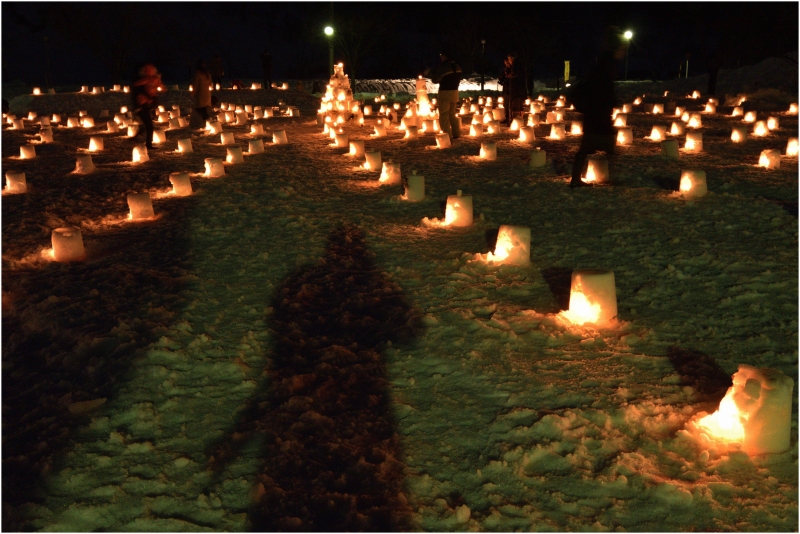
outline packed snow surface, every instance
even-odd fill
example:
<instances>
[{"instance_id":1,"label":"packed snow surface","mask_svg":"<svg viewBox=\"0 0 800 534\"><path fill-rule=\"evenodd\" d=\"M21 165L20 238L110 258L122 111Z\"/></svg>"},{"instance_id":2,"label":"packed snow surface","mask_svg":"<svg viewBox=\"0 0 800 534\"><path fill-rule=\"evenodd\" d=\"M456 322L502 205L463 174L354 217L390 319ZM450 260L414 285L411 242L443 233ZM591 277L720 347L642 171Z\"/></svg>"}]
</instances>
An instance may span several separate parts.
<instances>
[{"instance_id":1,"label":"packed snow surface","mask_svg":"<svg viewBox=\"0 0 800 534\"><path fill-rule=\"evenodd\" d=\"M204 158L226 158L219 136L185 128L169 131L145 163L131 163L134 139L104 131L127 95L46 95L14 101L16 115L91 112L96 128L53 127L54 143L36 145L36 159L20 160L20 146L38 141L37 127L2 131L3 171L25 171L28 192L3 195L3 528L88 531L348 530L511 531L550 530L680 531L693 530L797 531L798 525L797 401L795 384L789 451L753 457L733 447L708 446L683 429L692 418L716 410L739 364L770 368L797 379L798 158L782 156L779 170L757 167L761 150L784 148L798 133L798 117L776 112L781 126L765 137L732 144L730 106L703 117L703 152L666 159L649 136L653 126L680 119L645 113L646 102L674 100L699 113L705 101L651 94L627 116L635 138L610 165L611 185L571 190L566 184L580 136L551 141L547 124L536 126L536 145L547 152L547 166L533 170L528 163L532 147L505 128L490 137L497 145L497 161L479 160L480 140L464 136L440 151L430 133L408 142L393 124L384 138L370 137L376 117L343 126L348 135L402 168L425 176L426 198L414 204L401 200L402 185L383 185L315 124L316 100L292 91L221 91L221 102L277 107L277 98L299 107L302 116L259 119L267 135L251 136L249 126L224 125L244 151L244 163L226 164L223 178L205 178ZM614 326L573 326L558 314L568 307L570 273L583 267L614 271L619 314ZM493 248L500 224L531 228L531 264L498 267L478 260ZM83 262L57 263L48 257L53 228L80 226L87 256ZM426 227L422 218L444 218L444 201L459 190L473 198L475 223L467 228ZM710 193L689 201L676 192L683 169L704 169ZM141 221L128 220L127 193L150 192L156 217ZM96 173L74 174L77 155L88 153L89 135L103 136L105 149L92 154ZM194 194L183 198L168 194L170 172L190 172ZM187 92L167 92L162 103L189 106ZM265 137L265 152L248 155L248 139ZM192 136L193 154L177 153L177 140ZM286 130L288 145L272 144L273 130Z\"/></svg>"}]
</instances>

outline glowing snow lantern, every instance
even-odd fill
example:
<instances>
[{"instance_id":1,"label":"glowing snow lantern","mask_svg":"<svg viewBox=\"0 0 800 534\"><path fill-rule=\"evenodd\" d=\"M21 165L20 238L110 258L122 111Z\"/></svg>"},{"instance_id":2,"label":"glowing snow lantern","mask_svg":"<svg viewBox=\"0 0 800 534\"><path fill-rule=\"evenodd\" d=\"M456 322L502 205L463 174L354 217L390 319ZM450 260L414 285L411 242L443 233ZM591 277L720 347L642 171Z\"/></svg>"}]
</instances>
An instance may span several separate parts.
<instances>
[{"instance_id":1,"label":"glowing snow lantern","mask_svg":"<svg viewBox=\"0 0 800 534\"><path fill-rule=\"evenodd\" d=\"M590 155L587 159L587 168L584 181L596 183L604 183L608 182L609 176L608 159L602 155Z\"/></svg>"},{"instance_id":2,"label":"glowing snow lantern","mask_svg":"<svg viewBox=\"0 0 800 534\"><path fill-rule=\"evenodd\" d=\"M486 123L486 129L488 134L493 134L500 133L500 122L495 120L493 120Z\"/></svg>"},{"instance_id":3,"label":"glowing snow lantern","mask_svg":"<svg viewBox=\"0 0 800 534\"><path fill-rule=\"evenodd\" d=\"M533 127L525 126L520 128L519 141L524 142L533 142L535 139L535 130Z\"/></svg>"},{"instance_id":4,"label":"glowing snow lantern","mask_svg":"<svg viewBox=\"0 0 800 534\"><path fill-rule=\"evenodd\" d=\"M155 216L154 211L149 193L131 193L127 195L127 202L130 210L129 219L135 220L151 218Z\"/></svg>"},{"instance_id":5,"label":"glowing snow lantern","mask_svg":"<svg viewBox=\"0 0 800 534\"><path fill-rule=\"evenodd\" d=\"M659 125L653 125L649 139L653 141L660 141L666 138L666 127Z\"/></svg>"},{"instance_id":6,"label":"glowing snow lantern","mask_svg":"<svg viewBox=\"0 0 800 534\"><path fill-rule=\"evenodd\" d=\"M654 103L653 106L652 114L664 114L664 105L661 103Z\"/></svg>"},{"instance_id":7,"label":"glowing snow lantern","mask_svg":"<svg viewBox=\"0 0 800 534\"><path fill-rule=\"evenodd\" d=\"M505 110L503 107L499 107L491 111L492 119L498 121L503 121L506 119L506 115Z\"/></svg>"},{"instance_id":8,"label":"glowing snow lantern","mask_svg":"<svg viewBox=\"0 0 800 534\"><path fill-rule=\"evenodd\" d=\"M94 172L96 169L94 165L92 160L91 155L85 154L83 155L78 155L77 157L75 173L80 174L88 174Z\"/></svg>"},{"instance_id":9,"label":"glowing snow lantern","mask_svg":"<svg viewBox=\"0 0 800 534\"><path fill-rule=\"evenodd\" d=\"M390 161L383 162L383 166L381 174L378 181L385 185L392 184L398 184L402 182L402 178L400 164L396 164Z\"/></svg>"},{"instance_id":10,"label":"glowing snow lantern","mask_svg":"<svg viewBox=\"0 0 800 534\"><path fill-rule=\"evenodd\" d=\"M234 164L244 163L244 160L241 146L231 146L226 149L226 159L227 163Z\"/></svg>"},{"instance_id":11,"label":"glowing snow lantern","mask_svg":"<svg viewBox=\"0 0 800 534\"><path fill-rule=\"evenodd\" d=\"M621 113L625 114L630 113L633 111L633 105L631 104L623 104L621 111Z\"/></svg>"},{"instance_id":12,"label":"glowing snow lantern","mask_svg":"<svg viewBox=\"0 0 800 534\"><path fill-rule=\"evenodd\" d=\"M772 131L773 130L779 129L779 118L777 117L769 117L767 120L767 126L768 130Z\"/></svg>"},{"instance_id":13,"label":"glowing snow lantern","mask_svg":"<svg viewBox=\"0 0 800 534\"><path fill-rule=\"evenodd\" d=\"M468 134L472 137L481 137L483 134L483 128L482 124L471 124L470 127L470 134Z\"/></svg>"},{"instance_id":14,"label":"glowing snow lantern","mask_svg":"<svg viewBox=\"0 0 800 534\"><path fill-rule=\"evenodd\" d=\"M348 147L349 141L349 136L343 132L335 133L334 141L335 140L334 146L341 148Z\"/></svg>"},{"instance_id":15,"label":"glowing snow lantern","mask_svg":"<svg viewBox=\"0 0 800 534\"><path fill-rule=\"evenodd\" d=\"M797 115L798 113L798 104L796 103L791 103L787 112L788 114L793 115Z\"/></svg>"},{"instance_id":16,"label":"glowing snow lantern","mask_svg":"<svg viewBox=\"0 0 800 534\"><path fill-rule=\"evenodd\" d=\"M578 136L583 134L583 125L582 121L572 121L571 123L570 130L570 134L573 135Z\"/></svg>"},{"instance_id":17,"label":"glowing snow lantern","mask_svg":"<svg viewBox=\"0 0 800 534\"><path fill-rule=\"evenodd\" d=\"M750 455L780 453L789 450L791 443L791 418L794 380L779 371L740 364L737 372L733 376L733 386L729 388L717 411L697 421L695 425L700 431L708 433L712 438L740 444L743 451Z\"/></svg>"},{"instance_id":18,"label":"glowing snow lantern","mask_svg":"<svg viewBox=\"0 0 800 534\"><path fill-rule=\"evenodd\" d=\"M493 161L497 159L497 147L496 143L492 142L482 142L480 150L480 158L489 161Z\"/></svg>"},{"instance_id":19,"label":"glowing snow lantern","mask_svg":"<svg viewBox=\"0 0 800 534\"><path fill-rule=\"evenodd\" d=\"M39 135L41 143L53 143L53 133L52 128L48 127L40 129Z\"/></svg>"},{"instance_id":20,"label":"glowing snow lantern","mask_svg":"<svg viewBox=\"0 0 800 534\"><path fill-rule=\"evenodd\" d=\"M679 149L677 140L673 139L663 140L661 143L661 155L671 159L679 159Z\"/></svg>"},{"instance_id":21,"label":"glowing snow lantern","mask_svg":"<svg viewBox=\"0 0 800 534\"><path fill-rule=\"evenodd\" d=\"M741 126L737 125L732 127L731 140L736 143L743 142L747 139L748 133L746 126Z\"/></svg>"},{"instance_id":22,"label":"glowing snow lantern","mask_svg":"<svg viewBox=\"0 0 800 534\"><path fill-rule=\"evenodd\" d=\"M703 152L703 137L702 133L698 132L687 132L684 146L685 150L692 152Z\"/></svg>"},{"instance_id":23,"label":"glowing snow lantern","mask_svg":"<svg viewBox=\"0 0 800 534\"><path fill-rule=\"evenodd\" d=\"M681 176L679 188L680 192L686 197L692 198L701 197L707 194L708 191L707 186L706 173L701 170L683 170Z\"/></svg>"},{"instance_id":24,"label":"glowing snow lantern","mask_svg":"<svg viewBox=\"0 0 800 534\"><path fill-rule=\"evenodd\" d=\"M732 111L731 116L732 117L743 116L743 108L740 106L735 106Z\"/></svg>"},{"instance_id":25,"label":"glowing snow lantern","mask_svg":"<svg viewBox=\"0 0 800 534\"><path fill-rule=\"evenodd\" d=\"M131 138L136 137L136 136L138 132L139 128L137 124L129 124L127 128L127 137Z\"/></svg>"},{"instance_id":26,"label":"glowing snow lantern","mask_svg":"<svg viewBox=\"0 0 800 534\"><path fill-rule=\"evenodd\" d=\"M117 122L113 121L108 121L107 124L107 128L106 132L109 133L118 133L119 131L119 126Z\"/></svg>"},{"instance_id":27,"label":"glowing snow lantern","mask_svg":"<svg viewBox=\"0 0 800 534\"><path fill-rule=\"evenodd\" d=\"M253 139L249 141L249 153L253 154L264 153L264 148L263 139Z\"/></svg>"},{"instance_id":28,"label":"glowing snow lantern","mask_svg":"<svg viewBox=\"0 0 800 534\"><path fill-rule=\"evenodd\" d=\"M529 167L535 168L544 167L546 163L546 151L542 150L538 147L531 152Z\"/></svg>"},{"instance_id":29,"label":"glowing snow lantern","mask_svg":"<svg viewBox=\"0 0 800 534\"><path fill-rule=\"evenodd\" d=\"M6 183L5 191L9 193L24 193L27 191L26 176L24 172L18 171L8 171L5 173Z\"/></svg>"},{"instance_id":30,"label":"glowing snow lantern","mask_svg":"<svg viewBox=\"0 0 800 534\"><path fill-rule=\"evenodd\" d=\"M121 85L117 84L116 84L112 86L112 91L116 92L120 92L122 90Z\"/></svg>"},{"instance_id":31,"label":"glowing snow lantern","mask_svg":"<svg viewBox=\"0 0 800 534\"><path fill-rule=\"evenodd\" d=\"M516 131L520 130L520 128L524 126L524 120L521 118L514 118L510 126L510 131Z\"/></svg>"},{"instance_id":32,"label":"glowing snow lantern","mask_svg":"<svg viewBox=\"0 0 800 534\"><path fill-rule=\"evenodd\" d=\"M468 195L462 195L459 190L457 195L451 195L447 197L445 215L444 226L465 227L473 225L473 205L472 196Z\"/></svg>"},{"instance_id":33,"label":"glowing snow lantern","mask_svg":"<svg viewBox=\"0 0 800 534\"><path fill-rule=\"evenodd\" d=\"M205 164L205 176L214 178L224 176L225 174L223 162L222 158L205 158L204 162Z\"/></svg>"},{"instance_id":34,"label":"glowing snow lantern","mask_svg":"<svg viewBox=\"0 0 800 534\"><path fill-rule=\"evenodd\" d=\"M381 121L374 126L375 133L371 135L374 137L382 137L386 136L386 126Z\"/></svg>"},{"instance_id":35,"label":"glowing snow lantern","mask_svg":"<svg viewBox=\"0 0 800 534\"><path fill-rule=\"evenodd\" d=\"M224 132L220 134L220 139L221 139L220 143L224 146L231 145L235 144L234 134L231 132Z\"/></svg>"},{"instance_id":36,"label":"glowing snow lantern","mask_svg":"<svg viewBox=\"0 0 800 534\"><path fill-rule=\"evenodd\" d=\"M786 156L794 157L798 157L798 138L789 138L786 149Z\"/></svg>"},{"instance_id":37,"label":"glowing snow lantern","mask_svg":"<svg viewBox=\"0 0 800 534\"><path fill-rule=\"evenodd\" d=\"M691 114L687 124L688 127L696 129L702 127L702 119L700 114Z\"/></svg>"},{"instance_id":38,"label":"glowing snow lantern","mask_svg":"<svg viewBox=\"0 0 800 534\"><path fill-rule=\"evenodd\" d=\"M676 136L684 135L685 131L685 127L682 123L674 122L671 125L670 134Z\"/></svg>"},{"instance_id":39,"label":"glowing snow lantern","mask_svg":"<svg viewBox=\"0 0 800 534\"><path fill-rule=\"evenodd\" d=\"M38 87L34 87L33 90L33 95L41 95L41 89Z\"/></svg>"},{"instance_id":40,"label":"glowing snow lantern","mask_svg":"<svg viewBox=\"0 0 800 534\"><path fill-rule=\"evenodd\" d=\"M620 128L617 133L617 145L624 146L632 144L633 140L632 130L629 128Z\"/></svg>"},{"instance_id":41,"label":"glowing snow lantern","mask_svg":"<svg viewBox=\"0 0 800 534\"><path fill-rule=\"evenodd\" d=\"M63 227L52 230L51 239L53 254L55 261L63 262L78 261L84 260L86 256L80 229L77 227Z\"/></svg>"},{"instance_id":42,"label":"glowing snow lantern","mask_svg":"<svg viewBox=\"0 0 800 534\"><path fill-rule=\"evenodd\" d=\"M757 121L754 126L753 135L757 137L762 137L767 136L769 131L767 125L766 121Z\"/></svg>"},{"instance_id":43,"label":"glowing snow lantern","mask_svg":"<svg viewBox=\"0 0 800 534\"><path fill-rule=\"evenodd\" d=\"M716 112L716 106L717 105L712 102L708 102L705 106L704 112L708 114L715 114Z\"/></svg>"},{"instance_id":44,"label":"glowing snow lantern","mask_svg":"<svg viewBox=\"0 0 800 534\"><path fill-rule=\"evenodd\" d=\"M370 151L364 153L365 161L363 167L368 170L377 170L381 168L381 151Z\"/></svg>"},{"instance_id":45,"label":"glowing snow lantern","mask_svg":"<svg viewBox=\"0 0 800 534\"><path fill-rule=\"evenodd\" d=\"M94 119L91 117L87 116L83 116L81 119L81 125L85 128L91 128L95 126Z\"/></svg>"},{"instance_id":46,"label":"glowing snow lantern","mask_svg":"<svg viewBox=\"0 0 800 534\"><path fill-rule=\"evenodd\" d=\"M162 123L168 122L169 118L169 113L165 111L162 111L158 113L157 118L157 122Z\"/></svg>"},{"instance_id":47,"label":"glowing snow lantern","mask_svg":"<svg viewBox=\"0 0 800 534\"><path fill-rule=\"evenodd\" d=\"M135 146L134 147L132 153L132 161L135 163L148 162L149 158L146 146L145 144L140 144Z\"/></svg>"},{"instance_id":48,"label":"glowing snow lantern","mask_svg":"<svg viewBox=\"0 0 800 534\"><path fill-rule=\"evenodd\" d=\"M407 126L406 131L404 138L405 139L413 140L418 138L418 130L417 126Z\"/></svg>"},{"instance_id":49,"label":"glowing snow lantern","mask_svg":"<svg viewBox=\"0 0 800 534\"><path fill-rule=\"evenodd\" d=\"M273 140L274 144L288 144L288 140L287 135L285 130L273 130Z\"/></svg>"},{"instance_id":50,"label":"glowing snow lantern","mask_svg":"<svg viewBox=\"0 0 800 534\"><path fill-rule=\"evenodd\" d=\"M51 121L56 124L60 123L62 119L62 116L59 114L53 114Z\"/></svg>"},{"instance_id":51,"label":"glowing snow lantern","mask_svg":"<svg viewBox=\"0 0 800 534\"><path fill-rule=\"evenodd\" d=\"M675 116L678 117L682 117L686 110L685 106L676 106L675 111Z\"/></svg>"},{"instance_id":52,"label":"glowing snow lantern","mask_svg":"<svg viewBox=\"0 0 800 534\"><path fill-rule=\"evenodd\" d=\"M499 229L495 250L487 254L487 260L494 262L512 265L525 266L530 264L530 249L531 233L530 228L519 226L501 225Z\"/></svg>"},{"instance_id":53,"label":"glowing snow lantern","mask_svg":"<svg viewBox=\"0 0 800 534\"><path fill-rule=\"evenodd\" d=\"M243 126L248 124L249 120L248 114L246 112L242 111L236 113L236 123L234 123L238 126Z\"/></svg>"},{"instance_id":54,"label":"glowing snow lantern","mask_svg":"<svg viewBox=\"0 0 800 534\"><path fill-rule=\"evenodd\" d=\"M259 107L256 107L253 112L254 118L255 119L260 119L264 118L264 110Z\"/></svg>"},{"instance_id":55,"label":"glowing snow lantern","mask_svg":"<svg viewBox=\"0 0 800 534\"><path fill-rule=\"evenodd\" d=\"M102 151L104 148L104 141L102 137L92 136L89 141L89 151L92 152Z\"/></svg>"},{"instance_id":56,"label":"glowing snow lantern","mask_svg":"<svg viewBox=\"0 0 800 534\"><path fill-rule=\"evenodd\" d=\"M20 147L20 159L34 159L36 156L35 146L31 145L24 145Z\"/></svg>"},{"instance_id":57,"label":"glowing snow lantern","mask_svg":"<svg viewBox=\"0 0 800 534\"><path fill-rule=\"evenodd\" d=\"M130 87L128 86L123 86L123 92L125 93L129 93L130 91Z\"/></svg>"},{"instance_id":58,"label":"glowing snow lantern","mask_svg":"<svg viewBox=\"0 0 800 534\"><path fill-rule=\"evenodd\" d=\"M37 112L33 111L30 111L28 115L28 120L30 121L34 121L37 117L38 116Z\"/></svg>"},{"instance_id":59,"label":"glowing snow lantern","mask_svg":"<svg viewBox=\"0 0 800 534\"><path fill-rule=\"evenodd\" d=\"M189 173L175 172L170 174L169 180L173 186L173 193L178 196L188 196L192 194L192 188Z\"/></svg>"},{"instance_id":60,"label":"glowing snow lantern","mask_svg":"<svg viewBox=\"0 0 800 534\"><path fill-rule=\"evenodd\" d=\"M438 148L442 149L451 147L451 142L449 134L443 132L435 135L436 143Z\"/></svg>"},{"instance_id":61,"label":"glowing snow lantern","mask_svg":"<svg viewBox=\"0 0 800 534\"><path fill-rule=\"evenodd\" d=\"M39 118L39 122L40 126L49 126L50 124L50 119L48 116L44 116Z\"/></svg>"},{"instance_id":62,"label":"glowing snow lantern","mask_svg":"<svg viewBox=\"0 0 800 534\"><path fill-rule=\"evenodd\" d=\"M365 105L363 111L364 116L371 116L372 114L372 106L368 105Z\"/></svg>"},{"instance_id":63,"label":"glowing snow lantern","mask_svg":"<svg viewBox=\"0 0 800 534\"><path fill-rule=\"evenodd\" d=\"M88 86L81 86L81 90L78 92L83 93L88 93L89 91L89 90Z\"/></svg>"},{"instance_id":64,"label":"glowing snow lantern","mask_svg":"<svg viewBox=\"0 0 800 534\"><path fill-rule=\"evenodd\" d=\"M621 114L617 114L616 118L614 120L614 126L619 127L625 127L627 124L627 115L625 114L619 113Z\"/></svg>"},{"instance_id":65,"label":"glowing snow lantern","mask_svg":"<svg viewBox=\"0 0 800 534\"><path fill-rule=\"evenodd\" d=\"M780 169L780 151L772 149L768 149L761 152L759 160L758 166L763 167L767 169Z\"/></svg>"},{"instance_id":66,"label":"glowing snow lantern","mask_svg":"<svg viewBox=\"0 0 800 534\"><path fill-rule=\"evenodd\" d=\"M222 125L219 121L216 121L208 123L206 128L209 134L212 135L218 134L222 134Z\"/></svg>"},{"instance_id":67,"label":"glowing snow lantern","mask_svg":"<svg viewBox=\"0 0 800 534\"><path fill-rule=\"evenodd\" d=\"M433 132L434 130L434 120L432 119L425 119L427 120L423 120L422 128L422 132L424 133L429 132Z\"/></svg>"},{"instance_id":68,"label":"glowing snow lantern","mask_svg":"<svg viewBox=\"0 0 800 534\"><path fill-rule=\"evenodd\" d=\"M80 126L81 121L80 117L68 117L67 123L67 127L72 128L74 128Z\"/></svg>"},{"instance_id":69,"label":"glowing snow lantern","mask_svg":"<svg viewBox=\"0 0 800 534\"><path fill-rule=\"evenodd\" d=\"M756 122L756 117L757 119L756 112L754 111L748 111L744 116L743 121L747 123L751 123Z\"/></svg>"},{"instance_id":70,"label":"glowing snow lantern","mask_svg":"<svg viewBox=\"0 0 800 534\"><path fill-rule=\"evenodd\" d=\"M692 116L688 111L684 111L685 112L681 115L681 119L684 123L688 123Z\"/></svg>"},{"instance_id":71,"label":"glowing snow lantern","mask_svg":"<svg viewBox=\"0 0 800 534\"><path fill-rule=\"evenodd\" d=\"M357 141L349 141L349 149L350 147L349 156L359 157L364 156L364 140L359 140Z\"/></svg>"},{"instance_id":72,"label":"glowing snow lantern","mask_svg":"<svg viewBox=\"0 0 800 534\"><path fill-rule=\"evenodd\" d=\"M179 118L173 118L169 119L168 124L169 129L178 129L182 127L181 119Z\"/></svg>"},{"instance_id":73,"label":"glowing snow lantern","mask_svg":"<svg viewBox=\"0 0 800 534\"><path fill-rule=\"evenodd\" d=\"M563 140L566 136L565 125L562 123L556 123L551 125L551 129L549 137L550 139L559 140Z\"/></svg>"},{"instance_id":74,"label":"glowing snow lantern","mask_svg":"<svg viewBox=\"0 0 800 534\"><path fill-rule=\"evenodd\" d=\"M152 142L155 144L161 144L166 142L166 132L163 130L156 129L153 131L153 135Z\"/></svg>"},{"instance_id":75,"label":"glowing snow lantern","mask_svg":"<svg viewBox=\"0 0 800 534\"><path fill-rule=\"evenodd\" d=\"M424 176L416 174L417 170L413 170L411 175L406 176L405 193L402 198L405 200L412 202L422 201L425 197L425 185Z\"/></svg>"},{"instance_id":76,"label":"glowing snow lantern","mask_svg":"<svg viewBox=\"0 0 800 534\"><path fill-rule=\"evenodd\" d=\"M24 129L24 123L23 119L14 119L12 125L14 130L20 130Z\"/></svg>"},{"instance_id":77,"label":"glowing snow lantern","mask_svg":"<svg viewBox=\"0 0 800 534\"><path fill-rule=\"evenodd\" d=\"M552 124L558 122L558 117L556 113L557 112L552 111L546 113L546 117L545 122L547 124Z\"/></svg>"},{"instance_id":78,"label":"glowing snow lantern","mask_svg":"<svg viewBox=\"0 0 800 534\"><path fill-rule=\"evenodd\" d=\"M609 270L587 269L581 269L572 272L569 308L566 312L562 312L564 317L576 324L582 325L588 323L600 325L607 325L617 317L617 304L614 272Z\"/></svg>"},{"instance_id":79,"label":"glowing snow lantern","mask_svg":"<svg viewBox=\"0 0 800 534\"><path fill-rule=\"evenodd\" d=\"M539 125L541 120L538 114L536 113L531 113L528 117L527 126L532 127Z\"/></svg>"},{"instance_id":80,"label":"glowing snow lantern","mask_svg":"<svg viewBox=\"0 0 800 534\"><path fill-rule=\"evenodd\" d=\"M255 123L251 125L251 129L250 133L253 135L264 135L264 132L263 125L256 123Z\"/></svg>"}]
</instances>

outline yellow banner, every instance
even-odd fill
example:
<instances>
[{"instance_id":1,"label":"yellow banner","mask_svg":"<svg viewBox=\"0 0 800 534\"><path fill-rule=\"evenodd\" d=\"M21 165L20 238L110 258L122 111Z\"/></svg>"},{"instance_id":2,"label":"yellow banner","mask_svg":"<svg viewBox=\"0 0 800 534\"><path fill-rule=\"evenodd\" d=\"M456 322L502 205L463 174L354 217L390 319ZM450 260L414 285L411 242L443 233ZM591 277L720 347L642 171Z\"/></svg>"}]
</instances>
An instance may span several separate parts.
<instances>
[{"instance_id":1,"label":"yellow banner","mask_svg":"<svg viewBox=\"0 0 800 534\"><path fill-rule=\"evenodd\" d=\"M564 79L565 83L568 83L570 74L570 61L565 60L564 63L565 63L564 72Z\"/></svg>"}]
</instances>

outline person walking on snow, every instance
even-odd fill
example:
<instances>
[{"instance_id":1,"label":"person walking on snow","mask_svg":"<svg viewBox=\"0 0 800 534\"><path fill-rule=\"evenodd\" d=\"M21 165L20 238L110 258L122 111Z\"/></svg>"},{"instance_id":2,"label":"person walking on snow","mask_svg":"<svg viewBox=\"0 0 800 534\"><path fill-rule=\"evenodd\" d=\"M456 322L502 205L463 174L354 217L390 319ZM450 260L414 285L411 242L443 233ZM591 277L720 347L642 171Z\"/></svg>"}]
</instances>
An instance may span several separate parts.
<instances>
[{"instance_id":1,"label":"person walking on snow","mask_svg":"<svg viewBox=\"0 0 800 534\"><path fill-rule=\"evenodd\" d=\"M134 113L137 115L144 126L145 132L145 144L148 149L152 149L153 137L153 123L152 112L156 107L158 93L167 90L162 82L161 77L154 65L148 63L138 71L139 78L133 85L132 96Z\"/></svg>"},{"instance_id":2,"label":"person walking on snow","mask_svg":"<svg viewBox=\"0 0 800 534\"><path fill-rule=\"evenodd\" d=\"M458 89L462 74L461 68L452 58L450 52L441 52L440 57L441 63L431 76L432 81L439 84L438 99L440 128L442 132L447 133L451 139L457 139L461 136L460 127L460 119L456 115L456 108L458 101Z\"/></svg>"}]
</instances>

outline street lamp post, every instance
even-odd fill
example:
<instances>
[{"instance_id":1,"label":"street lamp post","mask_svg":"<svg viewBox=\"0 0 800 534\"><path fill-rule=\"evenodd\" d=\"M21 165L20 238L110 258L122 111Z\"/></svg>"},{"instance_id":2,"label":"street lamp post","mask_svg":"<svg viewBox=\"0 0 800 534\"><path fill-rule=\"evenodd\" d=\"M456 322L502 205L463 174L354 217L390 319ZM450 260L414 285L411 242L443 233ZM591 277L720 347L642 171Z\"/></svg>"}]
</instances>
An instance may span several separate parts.
<instances>
[{"instance_id":1,"label":"street lamp post","mask_svg":"<svg viewBox=\"0 0 800 534\"><path fill-rule=\"evenodd\" d=\"M484 91L485 71L485 63L484 59L485 55L485 45L486 41L485 39L481 39L482 50L481 55L481 95Z\"/></svg>"},{"instance_id":2,"label":"street lamp post","mask_svg":"<svg viewBox=\"0 0 800 534\"><path fill-rule=\"evenodd\" d=\"M628 52L633 33L629 30L624 33L624 37L627 42L626 46L625 69L625 80L629 79L628 78Z\"/></svg>"},{"instance_id":3,"label":"street lamp post","mask_svg":"<svg viewBox=\"0 0 800 534\"><path fill-rule=\"evenodd\" d=\"M328 38L329 44L329 61L330 75L332 76L334 72L334 67L333 69L334 62L334 58L333 43L332 38L334 31L331 26L327 26L323 29L325 34Z\"/></svg>"}]
</instances>

